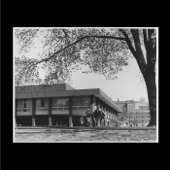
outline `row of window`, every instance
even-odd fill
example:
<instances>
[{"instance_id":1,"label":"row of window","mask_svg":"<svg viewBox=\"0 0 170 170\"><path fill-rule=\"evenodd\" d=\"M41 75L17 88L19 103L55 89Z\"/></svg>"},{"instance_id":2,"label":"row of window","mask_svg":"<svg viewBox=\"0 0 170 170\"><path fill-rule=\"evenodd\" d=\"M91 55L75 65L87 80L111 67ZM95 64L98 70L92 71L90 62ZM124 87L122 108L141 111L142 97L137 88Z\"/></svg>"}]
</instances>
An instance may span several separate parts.
<instances>
[{"instance_id":1,"label":"row of window","mask_svg":"<svg viewBox=\"0 0 170 170\"><path fill-rule=\"evenodd\" d=\"M90 99L89 97L85 97L83 98L73 98L73 106L89 106L90 104ZM52 101L52 107L63 107L67 106L68 108L69 104L69 99L61 99L53 98ZM18 109L25 108L31 108L32 106L32 100L18 100L17 103L17 107ZM43 108L48 108L49 104L49 100L47 99L37 99L36 102L36 108L40 108L45 107Z\"/></svg>"}]
</instances>

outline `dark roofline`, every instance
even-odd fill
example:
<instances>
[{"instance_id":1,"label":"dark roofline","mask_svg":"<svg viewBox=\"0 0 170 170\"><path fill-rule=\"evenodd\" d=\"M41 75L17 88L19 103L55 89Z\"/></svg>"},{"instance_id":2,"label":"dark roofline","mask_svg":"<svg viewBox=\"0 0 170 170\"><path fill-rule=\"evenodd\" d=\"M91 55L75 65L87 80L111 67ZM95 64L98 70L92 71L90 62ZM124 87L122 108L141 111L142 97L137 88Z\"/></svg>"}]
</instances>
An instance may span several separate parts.
<instances>
[{"instance_id":1,"label":"dark roofline","mask_svg":"<svg viewBox=\"0 0 170 170\"><path fill-rule=\"evenodd\" d=\"M112 98L110 98L100 89L99 89L101 96L103 96L108 102L112 103L112 104L114 107L118 112L122 112L122 109L120 108L119 107L115 102L110 99Z\"/></svg>"},{"instance_id":2,"label":"dark roofline","mask_svg":"<svg viewBox=\"0 0 170 170\"><path fill-rule=\"evenodd\" d=\"M97 97L98 97L118 112L122 112L122 111L116 104L116 103L111 100L101 89L97 88L92 88L94 89L84 89L66 90L51 90L47 91L47 90L34 91L18 92L17 90L15 98L17 99L30 98L34 98L51 97L60 97L77 96L94 95Z\"/></svg>"},{"instance_id":3,"label":"dark roofline","mask_svg":"<svg viewBox=\"0 0 170 170\"><path fill-rule=\"evenodd\" d=\"M52 91L52 89L55 90L72 90L76 89L74 88L68 84L67 83L63 84L65 83L61 84L55 84L49 85L45 84L37 85L33 85L17 86L15 88L16 92L20 92L22 91L26 92L35 91L36 88L36 91L47 91L45 90L50 91L48 90Z\"/></svg>"}]
</instances>

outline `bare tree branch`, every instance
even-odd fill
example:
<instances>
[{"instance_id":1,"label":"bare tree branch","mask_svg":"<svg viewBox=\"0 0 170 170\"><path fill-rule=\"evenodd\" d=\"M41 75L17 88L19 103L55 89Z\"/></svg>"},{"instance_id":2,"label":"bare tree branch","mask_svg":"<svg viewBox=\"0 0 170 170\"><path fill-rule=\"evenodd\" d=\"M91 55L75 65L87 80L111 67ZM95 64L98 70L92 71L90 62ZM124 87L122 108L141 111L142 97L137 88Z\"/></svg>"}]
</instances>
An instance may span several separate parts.
<instances>
[{"instance_id":1,"label":"bare tree branch","mask_svg":"<svg viewBox=\"0 0 170 170\"><path fill-rule=\"evenodd\" d=\"M137 53L136 58L136 59L141 71L144 73L146 71L147 67L146 60L145 60L143 52L141 48L141 44L139 36L139 30L135 29L131 29L131 32L134 40L136 51L136 55Z\"/></svg>"},{"instance_id":2,"label":"bare tree branch","mask_svg":"<svg viewBox=\"0 0 170 170\"><path fill-rule=\"evenodd\" d=\"M144 39L143 37L144 41L145 47L148 52L148 44L149 46L148 41L149 40L148 37L147 30L145 29L143 29L143 35Z\"/></svg>"},{"instance_id":3,"label":"bare tree branch","mask_svg":"<svg viewBox=\"0 0 170 170\"><path fill-rule=\"evenodd\" d=\"M127 33L122 29L120 29L120 33L121 31L125 37L126 42L130 50L135 58L136 58L136 52L132 45Z\"/></svg>"},{"instance_id":4,"label":"bare tree branch","mask_svg":"<svg viewBox=\"0 0 170 170\"><path fill-rule=\"evenodd\" d=\"M148 68L151 69L155 69L156 57L156 37L154 35L155 32L154 31L156 30L152 29L148 29L148 38L149 36L148 47L147 56Z\"/></svg>"},{"instance_id":5,"label":"bare tree branch","mask_svg":"<svg viewBox=\"0 0 170 170\"><path fill-rule=\"evenodd\" d=\"M63 48L59 50L49 57L36 62L34 65L35 65L39 64L43 62L47 62L53 58L57 55L61 53L63 51L76 44L84 40L84 39L91 38L102 38L111 39L122 40L126 41L126 38L117 37L111 36L85 36L75 41L74 43L70 44Z\"/></svg>"},{"instance_id":6,"label":"bare tree branch","mask_svg":"<svg viewBox=\"0 0 170 170\"><path fill-rule=\"evenodd\" d=\"M62 31L63 31L65 35L65 39L68 46L70 43L68 37L68 35L65 29L62 29Z\"/></svg>"},{"instance_id":7,"label":"bare tree branch","mask_svg":"<svg viewBox=\"0 0 170 170\"><path fill-rule=\"evenodd\" d=\"M150 41L155 30L153 29L148 29L148 31L149 41Z\"/></svg>"}]
</instances>

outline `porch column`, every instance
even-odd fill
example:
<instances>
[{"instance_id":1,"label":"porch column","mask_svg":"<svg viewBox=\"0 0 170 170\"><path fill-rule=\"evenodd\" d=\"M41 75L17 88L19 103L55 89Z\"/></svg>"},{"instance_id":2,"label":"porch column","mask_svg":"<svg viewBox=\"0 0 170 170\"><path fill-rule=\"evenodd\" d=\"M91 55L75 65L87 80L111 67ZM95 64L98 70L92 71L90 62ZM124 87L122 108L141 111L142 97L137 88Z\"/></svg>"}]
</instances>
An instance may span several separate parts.
<instances>
[{"instance_id":1,"label":"porch column","mask_svg":"<svg viewBox=\"0 0 170 170\"><path fill-rule=\"evenodd\" d=\"M103 110L106 114L106 118L108 118L108 112L106 108L106 104L102 101L102 106Z\"/></svg>"},{"instance_id":2,"label":"porch column","mask_svg":"<svg viewBox=\"0 0 170 170\"><path fill-rule=\"evenodd\" d=\"M100 108L100 103L99 98L96 97L96 106Z\"/></svg>"},{"instance_id":3,"label":"porch column","mask_svg":"<svg viewBox=\"0 0 170 170\"><path fill-rule=\"evenodd\" d=\"M113 119L113 112L111 108L110 109L112 116L112 121Z\"/></svg>"},{"instance_id":4,"label":"porch column","mask_svg":"<svg viewBox=\"0 0 170 170\"><path fill-rule=\"evenodd\" d=\"M113 119L113 113L111 107L110 109L112 116L112 121Z\"/></svg>"},{"instance_id":5,"label":"porch column","mask_svg":"<svg viewBox=\"0 0 170 170\"><path fill-rule=\"evenodd\" d=\"M106 107L108 111L108 117L110 120L110 110L108 104L107 107Z\"/></svg>"},{"instance_id":6,"label":"porch column","mask_svg":"<svg viewBox=\"0 0 170 170\"><path fill-rule=\"evenodd\" d=\"M110 113L109 106L106 106L106 108L108 113L108 117L110 120Z\"/></svg>"},{"instance_id":7,"label":"porch column","mask_svg":"<svg viewBox=\"0 0 170 170\"><path fill-rule=\"evenodd\" d=\"M109 117L109 105L107 104L105 104L104 107L106 114L106 127L108 127Z\"/></svg>"},{"instance_id":8,"label":"porch column","mask_svg":"<svg viewBox=\"0 0 170 170\"><path fill-rule=\"evenodd\" d=\"M109 114L111 120L112 118L111 112L110 109L110 105L109 108Z\"/></svg>"},{"instance_id":9,"label":"porch column","mask_svg":"<svg viewBox=\"0 0 170 170\"><path fill-rule=\"evenodd\" d=\"M103 111L105 115L104 122L104 127L106 127L107 123L106 124L107 120L106 122L107 116L106 105L105 104L102 100L101 103L100 103L102 108L102 112Z\"/></svg>"},{"instance_id":10,"label":"porch column","mask_svg":"<svg viewBox=\"0 0 170 170\"><path fill-rule=\"evenodd\" d=\"M96 101L95 96L91 95L90 96L90 112L93 113L94 109L94 107L93 107L96 103ZM93 116L92 122L92 124L95 128L97 124L97 123L95 118Z\"/></svg>"},{"instance_id":11,"label":"porch column","mask_svg":"<svg viewBox=\"0 0 170 170\"><path fill-rule=\"evenodd\" d=\"M118 113L114 114L116 115L116 122L118 118Z\"/></svg>"},{"instance_id":12,"label":"porch column","mask_svg":"<svg viewBox=\"0 0 170 170\"><path fill-rule=\"evenodd\" d=\"M90 96L90 106L95 105L96 105L96 101L95 96L91 95Z\"/></svg>"},{"instance_id":13,"label":"porch column","mask_svg":"<svg viewBox=\"0 0 170 170\"><path fill-rule=\"evenodd\" d=\"M32 126L36 126L35 119L35 111L36 103L36 99L32 99Z\"/></svg>"},{"instance_id":14,"label":"porch column","mask_svg":"<svg viewBox=\"0 0 170 170\"><path fill-rule=\"evenodd\" d=\"M104 112L105 115L104 106L103 108L103 103L100 99L99 101L99 105L102 112Z\"/></svg>"},{"instance_id":15,"label":"porch column","mask_svg":"<svg viewBox=\"0 0 170 170\"><path fill-rule=\"evenodd\" d=\"M99 100L99 104L102 111L103 111L103 104L101 100Z\"/></svg>"},{"instance_id":16,"label":"porch column","mask_svg":"<svg viewBox=\"0 0 170 170\"><path fill-rule=\"evenodd\" d=\"M93 114L94 108L95 105L96 107L96 100L95 96L91 95L90 96L90 110Z\"/></svg>"},{"instance_id":17,"label":"porch column","mask_svg":"<svg viewBox=\"0 0 170 170\"><path fill-rule=\"evenodd\" d=\"M111 120L111 115L110 106L108 106L109 116Z\"/></svg>"},{"instance_id":18,"label":"porch column","mask_svg":"<svg viewBox=\"0 0 170 170\"><path fill-rule=\"evenodd\" d=\"M49 122L49 126L52 126L52 117L51 110L52 102L52 98L50 97L48 101L49 101L49 109L48 107L49 111L49 117L48 118Z\"/></svg>"},{"instance_id":19,"label":"porch column","mask_svg":"<svg viewBox=\"0 0 170 170\"><path fill-rule=\"evenodd\" d=\"M115 113L113 109L112 108L113 118L114 122L115 120Z\"/></svg>"},{"instance_id":20,"label":"porch column","mask_svg":"<svg viewBox=\"0 0 170 170\"><path fill-rule=\"evenodd\" d=\"M72 102L72 97L69 97L69 127L73 127L73 121L72 118L73 120L72 111L72 106L73 100Z\"/></svg>"}]
</instances>

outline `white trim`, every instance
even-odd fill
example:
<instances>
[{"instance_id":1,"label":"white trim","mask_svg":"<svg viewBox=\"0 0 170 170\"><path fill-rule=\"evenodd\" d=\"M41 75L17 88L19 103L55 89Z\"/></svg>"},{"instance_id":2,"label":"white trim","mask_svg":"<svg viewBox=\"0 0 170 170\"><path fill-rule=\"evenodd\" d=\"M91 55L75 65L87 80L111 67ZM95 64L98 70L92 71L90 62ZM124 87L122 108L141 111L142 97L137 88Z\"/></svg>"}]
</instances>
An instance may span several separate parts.
<instances>
[{"instance_id":1,"label":"white trim","mask_svg":"<svg viewBox=\"0 0 170 170\"><path fill-rule=\"evenodd\" d=\"M157 45L159 45L158 41L159 43L158 38L159 40L159 32L158 34L159 30L160 29L156 28L156 38L157 36L156 41L156 55L157 53L156 58L156 64L157 68L156 73L156 88L157 92L155 93L157 94L156 97L157 95L156 99L157 103L156 104L156 108L157 112L156 117L157 122L155 123L157 124L156 129L157 133L156 136L156 140L158 143L158 139L159 129L158 124L159 120L158 122L159 117L158 112L159 108L158 104L159 106L159 95L158 91L159 93L158 87L159 89L159 79L158 81L159 67L158 65L159 61L159 55L158 57L159 51L158 52L159 46Z\"/></svg>"},{"instance_id":2,"label":"white trim","mask_svg":"<svg viewBox=\"0 0 170 170\"><path fill-rule=\"evenodd\" d=\"M13 29L13 91L12 89L13 93L13 96L12 94L13 98L13 123L12 121L13 125L13 131L12 129L13 135L13 142L15 142L15 126L17 126L17 123L15 119L15 60L14 62L15 58L15 38L14 34L15 36L14 30L14 26Z\"/></svg>"},{"instance_id":3,"label":"white trim","mask_svg":"<svg viewBox=\"0 0 170 170\"><path fill-rule=\"evenodd\" d=\"M93 28L100 29L116 29L121 28L128 29L126 28L133 29L158 29L158 27L13 27L13 29L63 29L61 28L70 29L68 28L73 29L77 29L75 28L79 29L83 29L81 28L86 29L90 29L88 28L95 29Z\"/></svg>"}]
</instances>

